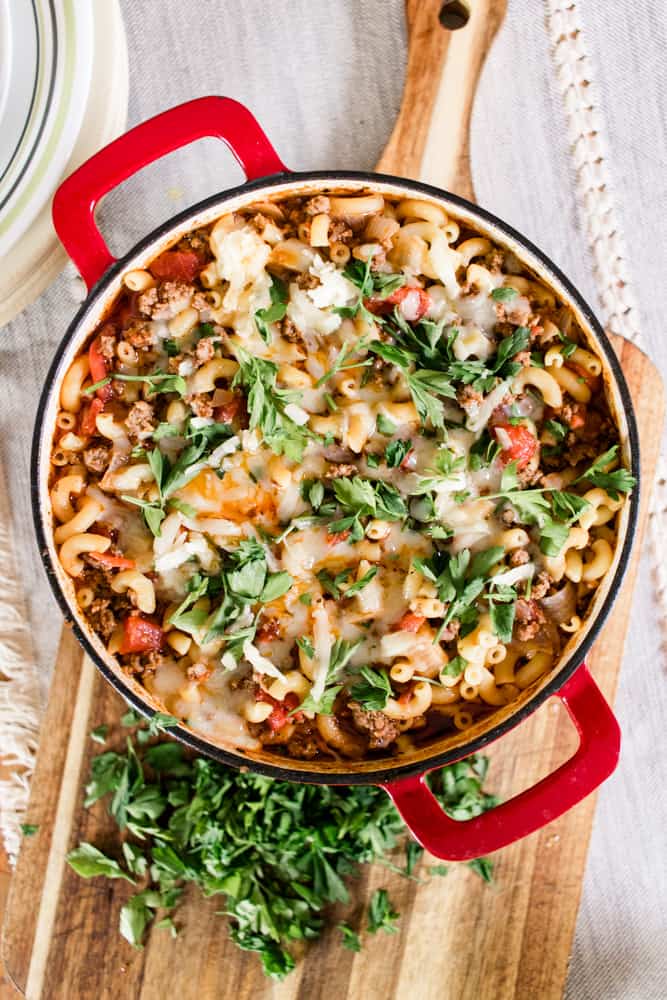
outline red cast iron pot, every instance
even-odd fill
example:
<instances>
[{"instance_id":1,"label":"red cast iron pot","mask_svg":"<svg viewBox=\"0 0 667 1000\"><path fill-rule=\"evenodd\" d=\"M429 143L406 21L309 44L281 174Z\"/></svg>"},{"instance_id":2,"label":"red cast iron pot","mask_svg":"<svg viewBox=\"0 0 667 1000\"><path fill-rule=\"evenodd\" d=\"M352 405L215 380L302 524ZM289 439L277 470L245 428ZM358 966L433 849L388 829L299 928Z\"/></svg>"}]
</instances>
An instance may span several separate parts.
<instances>
[{"instance_id":1,"label":"red cast iron pot","mask_svg":"<svg viewBox=\"0 0 667 1000\"><path fill-rule=\"evenodd\" d=\"M379 174L354 172L290 173L247 108L228 98L206 97L180 105L132 129L92 157L60 186L53 203L55 230L88 286L89 294L62 341L48 375L39 406L32 453L32 500L38 541L53 592L82 646L103 674L133 707L149 717L160 707L138 683L125 675L78 611L71 580L62 571L54 548L48 488L49 456L62 376L119 291L123 272L144 266L186 232L254 200L283 193L308 193L328 189L360 190L367 188L404 196L424 197L442 205L449 214L516 252L532 271L554 289L569 306L601 357L606 391L621 430L622 446L635 477L639 475L638 439L629 393L612 347L584 299L543 253L504 223L471 203L427 185ZM208 739L183 725L169 731L193 749L234 767L244 766L273 778L324 784L376 784L387 790L414 836L433 854L444 859L469 859L496 850L546 825L593 791L616 767L620 743L619 726L583 661L613 602L628 560L637 514L637 489L623 509L614 563L598 591L582 633L569 643L557 664L534 688L467 730L400 757L341 763L288 760L260 751L246 751ZM528 790L477 818L457 823L445 815L425 782L426 772L479 751L509 731L553 694L562 700L580 735L579 747L567 762ZM93 211L100 198L144 166L182 146L209 135L226 142L246 173L248 183L205 200L156 229L119 261L111 255L96 224Z\"/></svg>"}]
</instances>

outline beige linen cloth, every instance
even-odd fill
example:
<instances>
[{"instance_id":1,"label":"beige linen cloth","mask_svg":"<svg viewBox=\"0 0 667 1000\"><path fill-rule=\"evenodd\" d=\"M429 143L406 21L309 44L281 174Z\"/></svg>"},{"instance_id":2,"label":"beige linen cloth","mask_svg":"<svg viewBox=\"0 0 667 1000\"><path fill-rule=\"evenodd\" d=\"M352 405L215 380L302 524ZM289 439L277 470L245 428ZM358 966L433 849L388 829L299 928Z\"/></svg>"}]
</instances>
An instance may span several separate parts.
<instances>
[{"instance_id":1,"label":"beige linen cloth","mask_svg":"<svg viewBox=\"0 0 667 1000\"><path fill-rule=\"evenodd\" d=\"M510 0L506 21L496 41L479 90L472 123L472 159L477 200L540 244L575 282L614 330L635 338L666 369L664 256L657 230L667 213L665 120L664 116L665 16L662 0L629 5L623 0L543 0ZM402 0L247 0L243 2L122 0L130 53L130 125L183 100L209 93L228 94L250 105L286 163L293 168L372 168L388 136L400 104L406 49ZM600 793L566 995L572 1000L653 1000L665 995L664 943L667 926L667 793L663 776L667 698L660 615L648 552L643 560L633 605L633 620L616 708L625 735L621 765ZM28 627L18 640L32 639L36 651L38 696L44 702L60 629L60 615L48 590L32 534L29 513L29 442L38 397L51 356L74 312L81 289L71 266L35 304L0 333L0 455L10 489L14 550L28 608ZM207 139L144 170L107 199L98 217L114 251L125 251L152 227L199 198L241 181L240 172L220 143ZM23 676L23 727L17 723L14 693L0 690L0 749L19 739L28 751L36 700L29 669ZM0 568L0 600L14 616L21 595L6 564ZM16 817L5 796L1 821L9 847L16 847ZM632 277L640 308L632 308L632 290L618 283ZM621 229L631 253L624 263Z\"/></svg>"}]
</instances>

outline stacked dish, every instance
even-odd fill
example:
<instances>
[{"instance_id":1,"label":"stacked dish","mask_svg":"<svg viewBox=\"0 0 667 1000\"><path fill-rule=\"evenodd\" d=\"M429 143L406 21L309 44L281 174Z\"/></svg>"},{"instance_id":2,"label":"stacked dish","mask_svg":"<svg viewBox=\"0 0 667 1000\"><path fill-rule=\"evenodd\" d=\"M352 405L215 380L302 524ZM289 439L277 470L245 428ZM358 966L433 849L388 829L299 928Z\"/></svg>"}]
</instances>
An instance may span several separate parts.
<instances>
[{"instance_id":1,"label":"stacked dish","mask_svg":"<svg viewBox=\"0 0 667 1000\"><path fill-rule=\"evenodd\" d=\"M92 66L93 18L92 9L88 4L68 2L56 5L50 0L22 0L18 3L0 0L0 134L3 138L0 154L0 254L6 255L23 235L52 195L68 161L81 127L90 87Z\"/></svg>"},{"instance_id":2,"label":"stacked dish","mask_svg":"<svg viewBox=\"0 0 667 1000\"><path fill-rule=\"evenodd\" d=\"M51 221L50 200L62 177L120 132L126 121L128 73L125 34L117 0L92 5L83 0L0 0L0 255L5 263L0 278L0 326L10 321L54 280L68 260L59 245Z\"/></svg>"}]
</instances>

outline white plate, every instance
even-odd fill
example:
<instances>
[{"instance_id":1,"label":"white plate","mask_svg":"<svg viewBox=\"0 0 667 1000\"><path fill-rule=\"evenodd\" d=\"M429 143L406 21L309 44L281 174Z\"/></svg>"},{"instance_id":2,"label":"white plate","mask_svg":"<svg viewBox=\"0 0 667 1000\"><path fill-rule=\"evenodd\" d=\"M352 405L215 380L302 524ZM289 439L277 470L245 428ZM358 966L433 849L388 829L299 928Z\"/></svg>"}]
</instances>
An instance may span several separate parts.
<instances>
[{"instance_id":1,"label":"white plate","mask_svg":"<svg viewBox=\"0 0 667 1000\"><path fill-rule=\"evenodd\" d=\"M10 4L10 0L0 0L0 184L17 154L30 119L32 108L36 95L38 76L38 40L37 21L32 4L23 0Z\"/></svg>"},{"instance_id":2,"label":"white plate","mask_svg":"<svg viewBox=\"0 0 667 1000\"><path fill-rule=\"evenodd\" d=\"M62 173L63 178L125 129L128 91L128 67L125 34L118 0L91 3L94 19L93 74L82 126L73 151ZM68 259L53 230L49 199L9 256L5 257L0 273L0 327L9 322L38 296L61 272ZM86 292L81 282L82 296Z\"/></svg>"},{"instance_id":3,"label":"white plate","mask_svg":"<svg viewBox=\"0 0 667 1000\"><path fill-rule=\"evenodd\" d=\"M18 13L26 7L33 13L37 28L37 81L28 120L24 125L19 145L0 180L0 256L6 255L27 230L54 193L78 137L90 89L93 49L93 9L88 0L12 0L9 16L4 0L0 0L3 5L2 57L10 66L6 91L10 97L26 86L23 68L24 47L30 38L29 20ZM9 100L5 100L6 113L10 111ZM14 137L17 125L12 124ZM20 123L21 113L16 111Z\"/></svg>"}]
</instances>

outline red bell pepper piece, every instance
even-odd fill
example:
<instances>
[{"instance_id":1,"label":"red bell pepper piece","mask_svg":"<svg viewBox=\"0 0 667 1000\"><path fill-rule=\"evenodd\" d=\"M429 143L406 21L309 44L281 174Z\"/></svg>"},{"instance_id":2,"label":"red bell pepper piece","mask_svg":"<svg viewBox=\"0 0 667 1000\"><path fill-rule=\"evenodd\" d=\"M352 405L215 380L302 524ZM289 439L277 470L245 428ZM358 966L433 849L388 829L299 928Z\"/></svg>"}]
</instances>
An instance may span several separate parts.
<instances>
[{"instance_id":1,"label":"red bell pepper piece","mask_svg":"<svg viewBox=\"0 0 667 1000\"><path fill-rule=\"evenodd\" d=\"M257 701L271 704L273 707L272 713L268 717L266 722L272 731L277 731L283 728L290 719L295 722L299 722L303 721L303 713L297 713L291 716L290 713L299 705L299 697L293 692L288 692L283 701L279 701L259 686L255 696Z\"/></svg>"},{"instance_id":2,"label":"red bell pepper piece","mask_svg":"<svg viewBox=\"0 0 667 1000\"><path fill-rule=\"evenodd\" d=\"M394 306L398 305L406 320L410 322L417 322L425 315L432 303L431 297L425 290L416 286L404 285L393 292L385 298L378 298L374 297L366 300L365 304L369 311L377 315L384 315L392 312Z\"/></svg>"},{"instance_id":3,"label":"red bell pepper piece","mask_svg":"<svg viewBox=\"0 0 667 1000\"><path fill-rule=\"evenodd\" d=\"M97 337L91 343L89 350L89 361L90 373L93 384L103 380L107 377L107 361L100 351ZM110 382L96 390L97 397L105 403L112 398L113 392Z\"/></svg>"},{"instance_id":4,"label":"red bell pepper piece","mask_svg":"<svg viewBox=\"0 0 667 1000\"><path fill-rule=\"evenodd\" d=\"M497 423L493 429L494 433L499 427L510 438L510 446L503 449L499 458L504 465L515 461L518 470L523 469L533 458L539 446L537 440L528 427L522 424L513 425L509 423Z\"/></svg>"},{"instance_id":5,"label":"red bell pepper piece","mask_svg":"<svg viewBox=\"0 0 667 1000\"><path fill-rule=\"evenodd\" d=\"M399 621L396 626L396 631L404 631L412 633L417 633L426 620L425 616L420 615L410 611L407 611Z\"/></svg>"},{"instance_id":6,"label":"red bell pepper piece","mask_svg":"<svg viewBox=\"0 0 667 1000\"><path fill-rule=\"evenodd\" d=\"M163 631L157 624L137 614L130 614L123 623L123 637L119 650L120 654L140 653L160 649L163 643Z\"/></svg>"},{"instance_id":7,"label":"red bell pepper piece","mask_svg":"<svg viewBox=\"0 0 667 1000\"><path fill-rule=\"evenodd\" d=\"M103 399L95 397L82 414L80 424L80 431L83 436L90 436L96 433L96 418L103 410L105 403Z\"/></svg>"},{"instance_id":8,"label":"red bell pepper piece","mask_svg":"<svg viewBox=\"0 0 667 1000\"><path fill-rule=\"evenodd\" d=\"M157 257L152 263L149 268L154 277L160 280L182 281L189 283L193 281L206 264L194 250L167 250Z\"/></svg>"},{"instance_id":9,"label":"red bell pepper piece","mask_svg":"<svg viewBox=\"0 0 667 1000\"><path fill-rule=\"evenodd\" d=\"M89 553L89 560L98 564L104 568L115 569L134 569L136 565L134 560L123 556L106 553L94 553Z\"/></svg>"}]
</instances>

